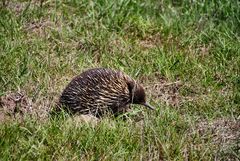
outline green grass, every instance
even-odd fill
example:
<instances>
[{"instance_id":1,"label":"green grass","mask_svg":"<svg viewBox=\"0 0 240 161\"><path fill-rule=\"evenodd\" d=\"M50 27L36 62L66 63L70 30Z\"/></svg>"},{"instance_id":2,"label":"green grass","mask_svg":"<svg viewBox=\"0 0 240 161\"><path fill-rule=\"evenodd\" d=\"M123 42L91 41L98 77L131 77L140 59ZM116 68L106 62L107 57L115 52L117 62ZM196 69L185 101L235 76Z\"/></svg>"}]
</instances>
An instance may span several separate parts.
<instances>
[{"instance_id":1,"label":"green grass","mask_svg":"<svg viewBox=\"0 0 240 161\"><path fill-rule=\"evenodd\" d=\"M153 83L157 83L160 75L172 83L179 79L182 83L179 92L179 98L189 98L176 107L166 104L159 98L154 96L154 89L148 91L149 99L157 108L155 112L142 111L145 119L143 124L111 118L106 118L98 125L93 127L85 124L68 121L68 116L40 122L38 118L29 118L20 123L14 120L0 124L0 155L3 160L77 160L81 159L90 160L186 160L211 160L240 159L239 152L239 144L235 143L223 150L223 143L217 145L214 139L214 134L208 133L202 135L196 127L203 120L210 122L219 119L235 120L239 122L240 112L240 3L236 1L199 1L193 2L185 0L181 1L134 1L130 0L112 1L101 0L97 2L72 0L46 1L40 8L40 3L21 0L15 0L0 6L0 97L10 91L15 92L19 90L26 92L29 98L33 100L33 108L49 109L69 81L76 75L89 68L96 67L105 67L122 70L148 87Z\"/></svg>"}]
</instances>

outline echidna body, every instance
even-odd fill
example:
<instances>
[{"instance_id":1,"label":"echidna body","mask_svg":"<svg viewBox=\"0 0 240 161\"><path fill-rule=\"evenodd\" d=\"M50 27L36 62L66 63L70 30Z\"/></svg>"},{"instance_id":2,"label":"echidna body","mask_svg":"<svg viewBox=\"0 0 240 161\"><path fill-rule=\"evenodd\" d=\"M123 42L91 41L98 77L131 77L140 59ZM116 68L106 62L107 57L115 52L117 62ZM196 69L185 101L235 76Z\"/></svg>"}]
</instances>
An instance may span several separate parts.
<instances>
[{"instance_id":1,"label":"echidna body","mask_svg":"<svg viewBox=\"0 0 240 161\"><path fill-rule=\"evenodd\" d=\"M146 103L146 98L145 93L143 87L134 80L127 75L122 72L109 69L101 68L94 68L96 69L91 69L84 72L72 80L65 89L62 94L59 101L61 105L65 106L68 110L74 113L87 114L91 114L96 116L100 115L106 111L111 111L115 113L122 111L131 103L136 104L141 104L152 109L154 109Z\"/></svg>"}]
</instances>

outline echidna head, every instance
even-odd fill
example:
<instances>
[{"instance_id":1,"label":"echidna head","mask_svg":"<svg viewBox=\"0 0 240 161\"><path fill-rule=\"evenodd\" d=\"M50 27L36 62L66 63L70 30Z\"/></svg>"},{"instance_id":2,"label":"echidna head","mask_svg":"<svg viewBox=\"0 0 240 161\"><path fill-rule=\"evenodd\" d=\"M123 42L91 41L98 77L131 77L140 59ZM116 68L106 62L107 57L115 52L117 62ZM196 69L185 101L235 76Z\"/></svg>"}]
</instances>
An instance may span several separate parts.
<instances>
[{"instance_id":1,"label":"echidna head","mask_svg":"<svg viewBox=\"0 0 240 161\"><path fill-rule=\"evenodd\" d=\"M139 84L135 82L130 82L128 85L130 93L131 101L131 103L136 104L140 104L153 110L156 109L150 105L146 102L146 97L144 88Z\"/></svg>"}]
</instances>

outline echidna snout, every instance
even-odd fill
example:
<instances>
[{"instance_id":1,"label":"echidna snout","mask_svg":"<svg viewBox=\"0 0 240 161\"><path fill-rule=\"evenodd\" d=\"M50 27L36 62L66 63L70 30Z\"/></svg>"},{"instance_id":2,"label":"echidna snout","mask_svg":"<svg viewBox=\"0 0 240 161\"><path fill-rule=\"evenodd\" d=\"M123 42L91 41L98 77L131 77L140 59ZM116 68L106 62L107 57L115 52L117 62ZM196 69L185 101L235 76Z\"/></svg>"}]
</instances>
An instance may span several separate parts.
<instances>
[{"instance_id":1,"label":"echidna snout","mask_svg":"<svg viewBox=\"0 0 240 161\"><path fill-rule=\"evenodd\" d=\"M155 109L148 104L147 105L145 92L142 86L133 79L127 75L122 72L104 68L96 68L85 71L71 81L64 90L60 98L59 103L65 107L70 111L74 113L89 114L95 115L99 115L105 111L111 111L114 113L118 112L121 109L125 109L131 104L140 104L151 109Z\"/></svg>"},{"instance_id":2,"label":"echidna snout","mask_svg":"<svg viewBox=\"0 0 240 161\"><path fill-rule=\"evenodd\" d=\"M140 85L136 83L133 83L129 89L130 91L130 95L131 95L130 97L132 98L132 102L131 103L135 104L139 104L144 106L152 110L156 109L155 108L151 106L151 105L146 102L146 97L144 88Z\"/></svg>"}]
</instances>

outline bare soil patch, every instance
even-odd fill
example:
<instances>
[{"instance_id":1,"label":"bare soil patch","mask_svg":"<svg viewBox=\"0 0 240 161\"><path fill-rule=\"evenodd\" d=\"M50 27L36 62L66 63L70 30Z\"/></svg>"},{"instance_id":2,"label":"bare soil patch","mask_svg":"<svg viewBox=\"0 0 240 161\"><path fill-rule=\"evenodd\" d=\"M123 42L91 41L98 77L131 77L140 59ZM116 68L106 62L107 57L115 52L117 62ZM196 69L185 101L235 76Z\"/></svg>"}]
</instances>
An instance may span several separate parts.
<instances>
[{"instance_id":1,"label":"bare soil patch","mask_svg":"<svg viewBox=\"0 0 240 161\"><path fill-rule=\"evenodd\" d=\"M25 94L26 93L21 91L19 92L15 92L17 93L10 92L4 96L3 95L0 99L0 122L5 121L10 119L14 119L21 120L27 115L29 115L33 114L32 106L32 102L30 98Z\"/></svg>"},{"instance_id":2,"label":"bare soil patch","mask_svg":"<svg viewBox=\"0 0 240 161\"><path fill-rule=\"evenodd\" d=\"M17 15L20 15L23 10L27 7L28 4L29 6L29 2L22 2L10 1L6 1L4 8L5 7L6 7L12 11Z\"/></svg>"},{"instance_id":3,"label":"bare soil patch","mask_svg":"<svg viewBox=\"0 0 240 161\"><path fill-rule=\"evenodd\" d=\"M17 92L9 92L5 95L1 97L0 98L0 122L3 122L13 120L22 121L26 118L31 118L33 117L42 121L46 120L49 116L49 112L55 103L54 98L46 97L41 97L41 99L34 100L34 98L30 97L23 91L19 91Z\"/></svg>"},{"instance_id":4,"label":"bare soil patch","mask_svg":"<svg viewBox=\"0 0 240 161\"><path fill-rule=\"evenodd\" d=\"M48 32L47 33L47 29L55 28L59 29L59 27L56 27L55 23L46 18L47 19L43 19L39 21L33 21L26 24L24 28L27 33L29 33L37 35L41 37L43 37L47 36Z\"/></svg>"},{"instance_id":5,"label":"bare soil patch","mask_svg":"<svg viewBox=\"0 0 240 161\"><path fill-rule=\"evenodd\" d=\"M216 160L238 160L239 158L238 159L240 152L240 121L239 119L227 118L218 118L211 121L207 120L201 120L194 126L193 127L188 135L190 136L191 148L198 149L202 147L208 146L208 148L213 149L215 154L214 155ZM201 141L195 139L197 135L199 139L200 136L201 140Z\"/></svg>"},{"instance_id":6,"label":"bare soil patch","mask_svg":"<svg viewBox=\"0 0 240 161\"><path fill-rule=\"evenodd\" d=\"M180 94L180 89L182 86L183 85L181 81L179 80L177 80L173 82L170 81L164 77L160 76L158 76L152 83L144 85L147 92L150 96L156 100L160 100L160 101L172 106L178 106L183 102L183 98Z\"/></svg>"},{"instance_id":7,"label":"bare soil patch","mask_svg":"<svg viewBox=\"0 0 240 161\"><path fill-rule=\"evenodd\" d=\"M237 139L239 142L240 136L240 120L236 120L225 118L220 118L212 121L209 121L205 120L198 123L197 122L196 128L197 132L202 136L209 134L210 134L214 143L214 144L221 145L223 149L225 149L229 146L236 143Z\"/></svg>"},{"instance_id":8,"label":"bare soil patch","mask_svg":"<svg viewBox=\"0 0 240 161\"><path fill-rule=\"evenodd\" d=\"M138 42L139 46L143 49L149 49L157 47L161 45L162 44L161 37L159 33L153 35L149 35L149 36L144 38Z\"/></svg>"},{"instance_id":9,"label":"bare soil patch","mask_svg":"<svg viewBox=\"0 0 240 161\"><path fill-rule=\"evenodd\" d=\"M24 1L8 0L3 0L2 4L3 6L1 7L5 7L9 9L15 13L16 15L20 15L23 11L27 9L32 8L35 6L39 7L43 7L42 6L45 0L38 0Z\"/></svg>"}]
</instances>

